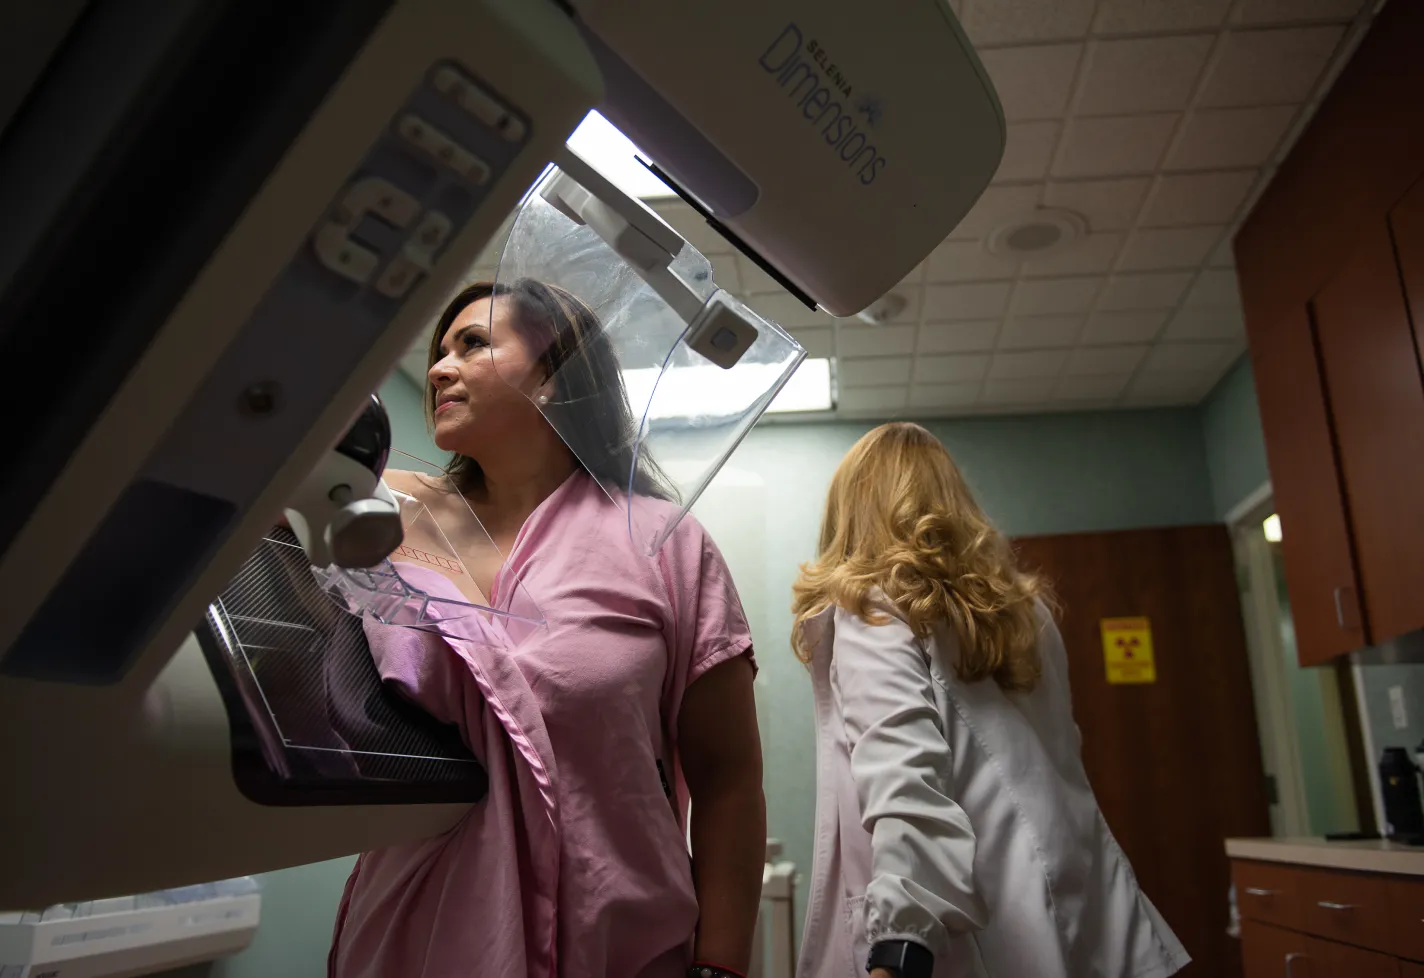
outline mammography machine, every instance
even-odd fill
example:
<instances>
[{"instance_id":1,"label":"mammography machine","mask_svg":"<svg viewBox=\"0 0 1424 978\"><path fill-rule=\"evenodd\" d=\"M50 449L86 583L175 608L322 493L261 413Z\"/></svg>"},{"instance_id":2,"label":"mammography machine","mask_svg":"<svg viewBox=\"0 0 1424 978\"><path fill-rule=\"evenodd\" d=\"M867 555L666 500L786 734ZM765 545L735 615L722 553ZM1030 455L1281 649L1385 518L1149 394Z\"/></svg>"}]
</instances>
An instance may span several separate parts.
<instances>
[{"instance_id":1,"label":"mammography machine","mask_svg":"<svg viewBox=\"0 0 1424 978\"><path fill-rule=\"evenodd\" d=\"M334 606L311 565L366 565L400 542L400 503L377 481L379 443L350 444L371 395L521 200L597 233L681 319L671 335L700 370L730 369L754 338L710 285L689 289L676 260L656 266L646 243L677 260L682 240L632 201L613 199L563 146L588 111L598 107L709 222L802 301L850 317L898 283L947 235L986 187L1002 155L1005 128L994 92L945 0L623 0L365 0L310 5L261 0L53 0L0 13L10 54L0 77L0 358L8 439L0 499L0 910L160 889L334 857L445 830L481 795L479 767L453 736L383 692L362 646L359 619ZM767 389L736 409L735 424L694 462L694 494L768 402L799 356L791 345L769 360ZM319 515L272 531L283 511ZM662 526L634 528L652 548Z\"/></svg>"}]
</instances>

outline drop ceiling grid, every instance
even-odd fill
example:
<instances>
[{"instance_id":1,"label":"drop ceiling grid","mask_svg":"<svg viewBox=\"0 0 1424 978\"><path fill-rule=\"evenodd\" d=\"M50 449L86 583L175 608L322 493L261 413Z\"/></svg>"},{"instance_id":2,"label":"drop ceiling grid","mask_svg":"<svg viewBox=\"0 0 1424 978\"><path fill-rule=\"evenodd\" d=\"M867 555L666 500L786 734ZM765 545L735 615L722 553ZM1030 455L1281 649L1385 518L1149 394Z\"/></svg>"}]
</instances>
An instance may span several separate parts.
<instances>
[{"instance_id":1,"label":"drop ceiling grid","mask_svg":"<svg viewBox=\"0 0 1424 978\"><path fill-rule=\"evenodd\" d=\"M986 62L993 64L995 52L1051 50L1077 45L1071 90L1061 117L1031 112L1011 117L1010 123L1054 121L1060 123L1042 180L996 179L991 186L1032 188L1038 207L1058 188L1087 184L1101 185L1146 177L1150 182L1136 203L1106 274L1065 277L1101 280L1098 293L1067 349L1081 349L1091 321L1101 312L1108 281L1124 275L1186 274L1182 287L1147 342L1154 352L1200 345L1200 351L1180 350L1183 356L1139 357L1113 398L1056 398L1060 386L1092 387L1072 377L1072 357L1065 356L1056 376L1042 378L1050 387L1046 400L1035 396L1022 409L1063 409L1194 403L1204 396L1245 346L1238 325L1231 336L1175 337L1172 329L1203 273L1217 267L1237 226L1264 189L1279 162L1366 29L1373 9L1360 9L1348 23L1338 18L1242 25L1242 12L1251 0L1240 0L1223 6L1225 13L1215 27L1105 34L1094 29L1081 38L1054 38L1023 44L1008 42L985 45ZM1058 175L1065 148L1080 117L1079 111L1097 55L1103 46L1146 39L1210 37L1183 104L1159 111L1174 114L1170 132L1151 169L1110 171L1066 179ZM1280 40L1289 31L1340 28L1333 51L1316 70L1309 94L1298 103L1288 103L1291 117L1283 138L1260 159L1248 164L1170 166L1170 162L1189 135L1188 124L1200 112L1223 111L1198 104L1216 80L1233 41L1241 33L1276 35L1268 40ZM1188 178L1234 176L1237 182L1250 173L1245 195L1205 223L1189 214L1144 227L1144 217L1171 187L1202 188ZM913 376L906 398L916 414L965 413L1012 409L1013 404L985 404L990 371L985 371L974 405L926 405ZM1127 268L1133 248L1155 241L1159 246L1186 248L1196 260L1164 260ZM901 287L919 291L921 311L916 324L916 358L923 356L926 331L923 296L930 282L924 265ZM1019 263L1013 270L1010 303L1024 282L1038 278L1027 263ZM994 332L993 351L1002 351L1009 324L1015 318L1012 304ZM1250 98L1228 93L1226 113L1257 108ZM1239 308L1223 305L1220 320L1239 323ZM1099 3L1092 22L1097 25L1110 0ZM980 280L971 279L955 284L970 285ZM1197 311L1198 320L1211 315ZM1019 63L1033 64L1030 56Z\"/></svg>"}]
</instances>

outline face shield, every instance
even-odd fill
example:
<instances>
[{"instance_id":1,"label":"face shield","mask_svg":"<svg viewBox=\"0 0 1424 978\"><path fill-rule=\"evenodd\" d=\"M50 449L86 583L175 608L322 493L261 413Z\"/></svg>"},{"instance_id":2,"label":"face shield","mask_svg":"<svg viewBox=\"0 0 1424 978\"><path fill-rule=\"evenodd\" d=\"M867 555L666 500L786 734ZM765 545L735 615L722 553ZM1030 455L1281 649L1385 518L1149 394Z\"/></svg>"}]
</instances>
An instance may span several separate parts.
<instances>
[{"instance_id":1,"label":"face shield","mask_svg":"<svg viewBox=\"0 0 1424 978\"><path fill-rule=\"evenodd\" d=\"M632 543L648 554L656 551L805 357L805 350L779 326L764 319L715 284L710 262L637 199L629 197L570 152L545 174L522 204L500 259L489 326L491 356L500 378L529 397L613 502L626 510Z\"/></svg>"}]
</instances>

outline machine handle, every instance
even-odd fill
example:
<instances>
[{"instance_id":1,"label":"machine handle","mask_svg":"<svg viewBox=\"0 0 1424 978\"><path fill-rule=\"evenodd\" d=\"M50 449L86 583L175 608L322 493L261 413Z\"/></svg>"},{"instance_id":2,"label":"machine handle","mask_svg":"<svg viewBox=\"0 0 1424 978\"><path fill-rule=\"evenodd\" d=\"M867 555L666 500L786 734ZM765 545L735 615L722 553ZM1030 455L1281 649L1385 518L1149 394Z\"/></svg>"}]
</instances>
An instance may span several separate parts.
<instances>
[{"instance_id":1,"label":"machine handle","mask_svg":"<svg viewBox=\"0 0 1424 978\"><path fill-rule=\"evenodd\" d=\"M1294 967L1295 962L1300 959L1308 959L1308 955L1302 952L1292 952L1285 955L1286 978L1295 978Z\"/></svg>"},{"instance_id":2,"label":"machine handle","mask_svg":"<svg viewBox=\"0 0 1424 978\"><path fill-rule=\"evenodd\" d=\"M1245 889L1246 894L1259 897L1269 897L1278 895L1280 891L1272 889L1266 889L1250 887Z\"/></svg>"},{"instance_id":3,"label":"machine handle","mask_svg":"<svg viewBox=\"0 0 1424 978\"><path fill-rule=\"evenodd\" d=\"M1328 901L1318 901L1317 904L1320 908L1335 911L1347 911L1356 909L1356 905L1345 904Z\"/></svg>"}]
</instances>

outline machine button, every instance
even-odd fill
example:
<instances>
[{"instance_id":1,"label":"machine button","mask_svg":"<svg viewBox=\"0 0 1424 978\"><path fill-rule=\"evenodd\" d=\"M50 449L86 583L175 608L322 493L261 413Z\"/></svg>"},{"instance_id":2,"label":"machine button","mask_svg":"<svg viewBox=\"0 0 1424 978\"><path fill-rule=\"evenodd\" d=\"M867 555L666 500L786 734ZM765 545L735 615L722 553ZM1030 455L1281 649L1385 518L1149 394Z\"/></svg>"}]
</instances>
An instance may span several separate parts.
<instances>
[{"instance_id":1,"label":"machine button","mask_svg":"<svg viewBox=\"0 0 1424 978\"><path fill-rule=\"evenodd\" d=\"M390 261L375 283L376 292L394 299L403 296L423 277L424 271L420 266L406 256L397 256Z\"/></svg>"},{"instance_id":2,"label":"machine button","mask_svg":"<svg viewBox=\"0 0 1424 978\"><path fill-rule=\"evenodd\" d=\"M374 252L355 243L348 235L347 228L337 222L329 222L317 231L313 240L313 250L322 264L335 273L351 281L363 284L368 281L379 263L379 256Z\"/></svg>"},{"instance_id":3,"label":"machine button","mask_svg":"<svg viewBox=\"0 0 1424 978\"><path fill-rule=\"evenodd\" d=\"M481 185L489 179L490 169L484 161L459 145L447 135L416 116L406 115L398 122L397 131L406 141L473 182Z\"/></svg>"},{"instance_id":4,"label":"machine button","mask_svg":"<svg viewBox=\"0 0 1424 978\"><path fill-rule=\"evenodd\" d=\"M463 110L498 133L509 142L517 142L523 140L526 130L524 124L509 112L507 108L472 81L466 78L453 68L446 66L437 71L434 81L435 88L458 104Z\"/></svg>"},{"instance_id":5,"label":"machine button","mask_svg":"<svg viewBox=\"0 0 1424 978\"><path fill-rule=\"evenodd\" d=\"M372 213L395 227L404 228L412 222L421 210L420 203L415 197L382 178L368 177L354 183L343 198L334 219L348 228L354 228L364 213Z\"/></svg>"},{"instance_id":6,"label":"machine button","mask_svg":"<svg viewBox=\"0 0 1424 978\"><path fill-rule=\"evenodd\" d=\"M425 254L431 254L444 245L452 229L452 222L445 214L433 210L426 213L414 230L408 242L408 246Z\"/></svg>"}]
</instances>

